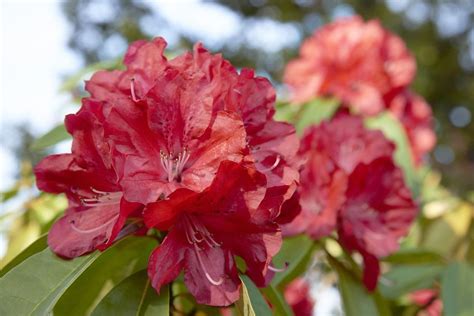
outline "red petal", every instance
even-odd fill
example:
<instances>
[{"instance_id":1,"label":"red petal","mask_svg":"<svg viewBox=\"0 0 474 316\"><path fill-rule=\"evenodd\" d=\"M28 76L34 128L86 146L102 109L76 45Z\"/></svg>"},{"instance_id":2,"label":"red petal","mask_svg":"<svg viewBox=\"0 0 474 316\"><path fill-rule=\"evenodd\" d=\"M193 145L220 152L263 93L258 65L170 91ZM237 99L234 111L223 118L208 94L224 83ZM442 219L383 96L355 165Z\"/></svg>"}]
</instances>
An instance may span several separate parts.
<instances>
[{"instance_id":1,"label":"red petal","mask_svg":"<svg viewBox=\"0 0 474 316\"><path fill-rule=\"evenodd\" d=\"M113 240L118 232L118 228L115 228L117 224L121 225L124 223L120 219L120 203L110 205L99 205L95 207L91 207L86 210L80 211L75 211L71 209L53 225L48 235L48 244L55 253L66 258L74 258L90 252L94 250L99 246Z\"/></svg>"},{"instance_id":2,"label":"red petal","mask_svg":"<svg viewBox=\"0 0 474 316\"><path fill-rule=\"evenodd\" d=\"M156 248L151 254L148 265L148 274L152 285L157 291L159 293L161 286L165 285L176 279L180 272L184 266L185 253L189 246L183 239L185 234L180 230L176 229L171 231L165 238L159 247Z\"/></svg>"},{"instance_id":3,"label":"red petal","mask_svg":"<svg viewBox=\"0 0 474 316\"><path fill-rule=\"evenodd\" d=\"M380 267L378 259L374 256L369 254L363 254L364 267L363 274L363 282L366 287L369 291L372 291L377 287L377 283L380 272Z\"/></svg>"}]
</instances>

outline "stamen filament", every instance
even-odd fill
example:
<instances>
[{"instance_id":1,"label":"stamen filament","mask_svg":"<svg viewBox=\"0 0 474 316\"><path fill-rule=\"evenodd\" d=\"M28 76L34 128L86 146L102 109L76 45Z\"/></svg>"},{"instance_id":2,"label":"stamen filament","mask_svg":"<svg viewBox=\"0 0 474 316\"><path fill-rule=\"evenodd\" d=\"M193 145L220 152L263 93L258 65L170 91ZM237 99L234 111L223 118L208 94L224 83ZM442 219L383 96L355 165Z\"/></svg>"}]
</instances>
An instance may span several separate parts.
<instances>
[{"instance_id":1,"label":"stamen filament","mask_svg":"<svg viewBox=\"0 0 474 316\"><path fill-rule=\"evenodd\" d=\"M201 249L200 249L196 247L198 245L194 244L196 256L197 256L200 266L204 272L206 277L210 283L216 286L218 286L222 284L224 280L223 279L221 276L216 282L207 271L201 257L200 252Z\"/></svg>"},{"instance_id":2,"label":"stamen filament","mask_svg":"<svg viewBox=\"0 0 474 316\"><path fill-rule=\"evenodd\" d=\"M133 77L130 81L130 87L132 100L135 102L137 102L140 100L136 97L134 83L135 79Z\"/></svg>"},{"instance_id":3,"label":"stamen filament","mask_svg":"<svg viewBox=\"0 0 474 316\"><path fill-rule=\"evenodd\" d=\"M275 161L271 167L262 169L259 171L265 172L270 171L276 168L279 164L281 160L281 159L280 155L277 155L277 159L276 157Z\"/></svg>"},{"instance_id":4,"label":"stamen filament","mask_svg":"<svg viewBox=\"0 0 474 316\"><path fill-rule=\"evenodd\" d=\"M285 267L283 268L278 268L271 266L273 265L268 265L268 269L271 271L276 272L282 272L286 271L286 270L288 267L288 262L285 262Z\"/></svg>"},{"instance_id":5,"label":"stamen filament","mask_svg":"<svg viewBox=\"0 0 474 316\"><path fill-rule=\"evenodd\" d=\"M79 233L91 233L100 230L105 227L109 225L112 222L116 220L119 216L119 214L117 214L105 223L95 228L91 229L86 229L88 230L81 229L76 226L74 221L72 221L70 222L71 226L72 229Z\"/></svg>"}]
</instances>

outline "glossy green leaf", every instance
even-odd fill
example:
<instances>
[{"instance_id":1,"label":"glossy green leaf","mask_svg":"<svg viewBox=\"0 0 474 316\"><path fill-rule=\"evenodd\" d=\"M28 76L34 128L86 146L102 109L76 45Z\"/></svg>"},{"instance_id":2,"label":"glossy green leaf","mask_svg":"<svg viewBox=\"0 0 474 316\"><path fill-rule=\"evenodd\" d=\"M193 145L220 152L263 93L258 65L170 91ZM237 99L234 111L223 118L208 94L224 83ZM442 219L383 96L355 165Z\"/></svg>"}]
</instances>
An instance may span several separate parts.
<instances>
[{"instance_id":1,"label":"glossy green leaf","mask_svg":"<svg viewBox=\"0 0 474 316\"><path fill-rule=\"evenodd\" d=\"M103 316L110 315L117 316L124 315L122 316L134 315L138 316L153 315L170 315L169 306L169 286L162 286L159 295L151 285L146 270L143 270L132 275L123 281L114 288L102 299L91 315L98 316Z\"/></svg>"},{"instance_id":2,"label":"glossy green leaf","mask_svg":"<svg viewBox=\"0 0 474 316\"><path fill-rule=\"evenodd\" d=\"M443 265L439 264L411 264L409 265L401 265L392 267L392 269L381 277L379 281L379 289L383 296L391 299L395 299L403 295L419 289L432 287L433 283L443 270Z\"/></svg>"},{"instance_id":3,"label":"glossy green leaf","mask_svg":"<svg viewBox=\"0 0 474 316\"><path fill-rule=\"evenodd\" d=\"M37 253L43 250L47 247L47 235L43 235L38 239L31 244L19 254L6 264L0 271L0 278L4 275L9 271L28 258Z\"/></svg>"},{"instance_id":4,"label":"glossy green leaf","mask_svg":"<svg viewBox=\"0 0 474 316\"><path fill-rule=\"evenodd\" d=\"M47 148L56 144L71 137L67 132L65 128L64 124L61 123L61 124L55 127L51 130L42 136L35 140L31 146L32 151L38 151Z\"/></svg>"},{"instance_id":5,"label":"glossy green leaf","mask_svg":"<svg viewBox=\"0 0 474 316\"><path fill-rule=\"evenodd\" d=\"M64 260L58 257L48 248L30 257L4 275L0 280L0 315L4 316L29 315L47 315L51 313L54 306L59 299L67 289L101 254L97 252L90 255L77 258L73 260Z\"/></svg>"},{"instance_id":6,"label":"glossy green leaf","mask_svg":"<svg viewBox=\"0 0 474 316\"><path fill-rule=\"evenodd\" d=\"M285 271L276 273L271 283L277 287L288 283L297 276L303 273L306 269L314 249L314 243L307 235L301 235L295 237L285 238L281 249L277 255L273 258L273 263L277 268L284 267L287 263L288 265Z\"/></svg>"},{"instance_id":7,"label":"glossy green leaf","mask_svg":"<svg viewBox=\"0 0 474 316\"><path fill-rule=\"evenodd\" d=\"M247 316L272 315L272 312L258 288L255 285L247 276L241 274L242 285L242 289L241 298L236 303L236 308L240 315Z\"/></svg>"},{"instance_id":8,"label":"glossy green leaf","mask_svg":"<svg viewBox=\"0 0 474 316\"><path fill-rule=\"evenodd\" d=\"M360 280L357 280L355 276L348 270L342 264L332 257L328 256L329 264L334 268L338 275L338 284L342 300L345 313L346 316L358 316L362 315L367 316L372 316L385 315L384 313L380 313L374 295L367 292Z\"/></svg>"},{"instance_id":9,"label":"glossy green leaf","mask_svg":"<svg viewBox=\"0 0 474 316\"><path fill-rule=\"evenodd\" d=\"M441 284L441 296L443 303L444 316L469 316L474 315L474 267L464 262L457 262L452 264L442 273Z\"/></svg>"},{"instance_id":10,"label":"glossy green leaf","mask_svg":"<svg viewBox=\"0 0 474 316\"><path fill-rule=\"evenodd\" d=\"M417 174L412 156L411 149L404 127L401 124L394 116L386 112L375 117L367 118L365 122L367 126L372 129L377 129L382 131L386 137L395 143L396 149L394 157L397 164L401 167L404 172L406 182L417 197L419 190L419 181L417 178Z\"/></svg>"},{"instance_id":11,"label":"glossy green leaf","mask_svg":"<svg viewBox=\"0 0 474 316\"><path fill-rule=\"evenodd\" d=\"M289 316L294 315L292 310L291 308L286 302L284 298L280 292L274 287L274 286L270 285L269 286L263 289L262 290L265 296L270 302L272 306L273 314L273 315L278 316Z\"/></svg>"},{"instance_id":12,"label":"glossy green leaf","mask_svg":"<svg viewBox=\"0 0 474 316\"><path fill-rule=\"evenodd\" d=\"M101 254L99 258L86 269L65 292L54 308L54 313L58 315L78 316L90 314L98 303L113 287L132 274L146 268L151 251L155 248L157 244L156 240L150 238L130 236L117 242L114 246L109 248ZM81 303L77 305L77 297L81 297Z\"/></svg>"}]
</instances>

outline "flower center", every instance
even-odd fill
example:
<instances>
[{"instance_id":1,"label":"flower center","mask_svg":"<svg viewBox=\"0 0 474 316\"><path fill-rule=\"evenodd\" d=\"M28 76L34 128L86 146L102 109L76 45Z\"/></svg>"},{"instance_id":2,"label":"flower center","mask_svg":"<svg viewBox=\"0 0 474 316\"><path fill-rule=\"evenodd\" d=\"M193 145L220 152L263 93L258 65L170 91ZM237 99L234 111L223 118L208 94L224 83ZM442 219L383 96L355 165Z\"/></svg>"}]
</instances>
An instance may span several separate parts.
<instances>
[{"instance_id":1,"label":"flower center","mask_svg":"<svg viewBox=\"0 0 474 316\"><path fill-rule=\"evenodd\" d=\"M200 246L206 247L206 245L211 248L220 247L220 244L214 240L211 234L207 229L201 222L190 216L186 215L183 218L185 234L187 240L190 245L193 245L199 264L201 268L204 272L207 279L210 283L217 286L222 284L224 280L221 276L217 281L213 278L211 276L207 270L205 265L201 256L201 252L204 249Z\"/></svg>"},{"instance_id":2,"label":"flower center","mask_svg":"<svg viewBox=\"0 0 474 316\"><path fill-rule=\"evenodd\" d=\"M176 156L169 154L165 153L164 151L160 151L161 164L167 175L168 182L172 182L176 179L179 183L181 180L181 174L186 164L190 157L190 153L186 148Z\"/></svg>"}]
</instances>

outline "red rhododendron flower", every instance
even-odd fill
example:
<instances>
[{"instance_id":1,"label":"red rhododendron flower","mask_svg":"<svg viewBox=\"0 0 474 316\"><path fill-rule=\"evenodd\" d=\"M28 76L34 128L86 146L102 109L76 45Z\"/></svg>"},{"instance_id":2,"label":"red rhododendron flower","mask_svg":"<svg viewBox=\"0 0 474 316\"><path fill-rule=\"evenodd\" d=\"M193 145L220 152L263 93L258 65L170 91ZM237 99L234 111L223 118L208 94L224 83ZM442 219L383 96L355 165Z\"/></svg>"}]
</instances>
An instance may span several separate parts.
<instances>
[{"instance_id":1,"label":"red rhododendron flower","mask_svg":"<svg viewBox=\"0 0 474 316\"><path fill-rule=\"evenodd\" d=\"M199 44L195 46L193 53L186 53L169 61L162 55L166 44L163 39L159 38L149 42L139 42L132 44L125 58L126 71L100 72L93 76L86 86L93 99L106 102L104 109L107 119L104 123L105 136L114 144L114 149L120 153L119 158L125 160L116 164L123 165L124 173L121 182L128 200L142 203L153 202L179 188L187 188L197 192L203 190L211 183L220 163L225 160L255 164L257 169L266 174L268 186L273 189L267 191L266 203L273 206L274 212L278 212L282 203L293 195L299 175L296 169L295 155L298 148L298 141L292 125L273 121L275 93L267 79L255 77L253 71L245 69L239 74L231 64L219 55L212 55Z\"/></svg>"},{"instance_id":2,"label":"red rhododendron flower","mask_svg":"<svg viewBox=\"0 0 474 316\"><path fill-rule=\"evenodd\" d=\"M416 215L417 209L405 184L401 170L391 161L395 146L379 131L365 129L361 117L352 116L346 111L342 111L330 120L308 129L303 137L299 154L305 163L302 169L299 189L301 212L293 222L284 226L284 234L289 235L305 232L315 239L327 236L337 229L341 242L347 250L360 252L364 259L364 282L369 289L374 289L379 273L378 258L394 252L398 247L398 239L407 233L410 224Z\"/></svg>"},{"instance_id":3,"label":"red rhododendron flower","mask_svg":"<svg viewBox=\"0 0 474 316\"><path fill-rule=\"evenodd\" d=\"M346 198L347 178L357 165L363 162L368 163L379 157L385 156L389 157L393 154L394 147L392 143L386 139L380 131L368 130L363 126L363 122L360 117L352 116L345 112L340 112L332 119L307 129L302 139L299 154L300 158L306 162L301 171L301 175L299 191L302 211L298 217L290 224L284 226L284 234L291 235L303 232L307 233L315 239L329 235L336 227L338 213Z\"/></svg>"},{"instance_id":4,"label":"red rhododendron flower","mask_svg":"<svg viewBox=\"0 0 474 316\"><path fill-rule=\"evenodd\" d=\"M401 237L406 235L417 213L417 207L412 198L411 193L404 181L402 171L395 165L390 157L381 157L369 163L360 163L348 177L348 188L346 194L346 201L340 211L338 221L338 231L340 240L346 249L351 251L356 250L362 254L364 261L364 272L363 281L370 291L375 288L379 273L379 264L377 258L384 257L398 250L398 242Z\"/></svg>"},{"instance_id":5,"label":"red rhododendron flower","mask_svg":"<svg viewBox=\"0 0 474 316\"><path fill-rule=\"evenodd\" d=\"M67 258L71 258L79 256L99 248L103 249L108 246L116 239L129 216L136 215L141 206L136 203L131 203L124 200L122 190L118 182L118 176L114 168L108 144L104 142L103 131L97 123L97 118L92 114L100 109L100 104L86 101L77 115L67 115L65 122L67 129L73 136L72 154L49 155L35 167L38 188L44 191L54 193L65 193L69 201L69 206L65 215L58 220L52 227L48 235L48 243L55 253Z\"/></svg>"},{"instance_id":6,"label":"red rhododendron flower","mask_svg":"<svg viewBox=\"0 0 474 316\"><path fill-rule=\"evenodd\" d=\"M174 280L183 269L184 271L184 280L190 292L195 296L198 303L219 306L228 306L239 298L240 283L234 259L235 254L247 262L247 273L258 286L264 286L269 263L281 246L281 234L278 226L267 210L258 208L265 195L266 177L257 171L229 161L222 163L211 185L199 194L188 189L179 189L172 193L167 200L148 204L145 210L145 220L147 225L168 232L163 242L151 255L148 271L153 286L159 291L161 286Z\"/></svg>"},{"instance_id":7,"label":"red rhododendron flower","mask_svg":"<svg viewBox=\"0 0 474 316\"><path fill-rule=\"evenodd\" d=\"M355 16L336 21L319 29L308 39L302 45L299 58L290 62L286 68L284 79L293 92L293 98L295 102L305 102L317 96L326 95L332 95L351 105L361 113L369 115L376 114L384 108L384 97L389 93L409 85L413 79L416 69L415 61L400 38L382 28L379 22L374 20L365 22L359 17Z\"/></svg>"},{"instance_id":8,"label":"red rhododendron flower","mask_svg":"<svg viewBox=\"0 0 474 316\"><path fill-rule=\"evenodd\" d=\"M423 309L417 313L417 316L441 316L443 311L443 305L441 300L437 291L432 289L423 289L414 292L410 294L410 299L418 305L423 307Z\"/></svg>"},{"instance_id":9,"label":"red rhododendron flower","mask_svg":"<svg viewBox=\"0 0 474 316\"><path fill-rule=\"evenodd\" d=\"M292 309L295 316L309 316L313 315L313 309L315 303L310 294L310 286L305 280L301 278L297 278L287 285L284 291L284 296L286 301Z\"/></svg>"},{"instance_id":10,"label":"red rhododendron flower","mask_svg":"<svg viewBox=\"0 0 474 316\"><path fill-rule=\"evenodd\" d=\"M396 94L389 103L389 110L398 118L405 128L411 147L413 158L416 164L420 164L426 154L432 150L436 142L436 137L433 126L433 116L431 108L422 97L413 93L405 90L403 93Z\"/></svg>"}]
</instances>

